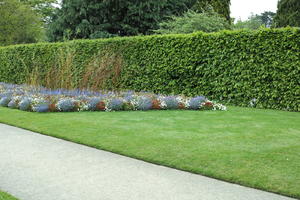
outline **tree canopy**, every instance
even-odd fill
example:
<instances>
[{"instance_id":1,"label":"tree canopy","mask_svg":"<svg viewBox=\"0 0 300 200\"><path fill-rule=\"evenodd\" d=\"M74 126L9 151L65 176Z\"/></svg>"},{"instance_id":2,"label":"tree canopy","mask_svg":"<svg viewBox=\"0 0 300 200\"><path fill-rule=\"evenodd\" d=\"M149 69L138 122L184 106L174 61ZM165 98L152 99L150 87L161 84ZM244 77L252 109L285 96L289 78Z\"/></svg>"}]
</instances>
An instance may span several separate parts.
<instances>
[{"instance_id":1,"label":"tree canopy","mask_svg":"<svg viewBox=\"0 0 300 200\"><path fill-rule=\"evenodd\" d=\"M179 16L188 10L193 8L195 10L200 9L198 3L206 1L205 5L210 4L216 6L216 10L222 12L221 6L225 6L224 10L227 10L222 15L229 19L229 5L230 1L226 0L226 5L220 0L138 0L62 0L61 8L58 9L53 18L53 22L50 26L49 30L50 41L57 41L65 39L63 38L72 39L87 38L110 37L115 35L122 36L127 36L143 34L145 35L153 33L153 30L159 29L159 23L168 19L172 16Z\"/></svg>"},{"instance_id":2,"label":"tree canopy","mask_svg":"<svg viewBox=\"0 0 300 200\"><path fill-rule=\"evenodd\" d=\"M276 14L270 11L266 11L262 13L258 15L259 14L253 15L253 14L246 20L245 21L239 20L234 24L234 28L237 29L248 29L253 30L258 29L263 26L269 28L273 25L273 19L275 15Z\"/></svg>"},{"instance_id":3,"label":"tree canopy","mask_svg":"<svg viewBox=\"0 0 300 200\"><path fill-rule=\"evenodd\" d=\"M49 23L50 18L53 14L55 9L55 5L58 4L58 0L21 0L19 1L29 6L35 10L42 16L43 20L45 23Z\"/></svg>"},{"instance_id":4,"label":"tree canopy","mask_svg":"<svg viewBox=\"0 0 300 200\"><path fill-rule=\"evenodd\" d=\"M279 0L278 4L278 8L277 13L275 19L275 26L278 27L285 27L287 26L300 27L300 1L298 0Z\"/></svg>"},{"instance_id":5,"label":"tree canopy","mask_svg":"<svg viewBox=\"0 0 300 200\"><path fill-rule=\"evenodd\" d=\"M199 13L192 11L188 11L182 16L176 16L172 17L172 19L163 22L159 24L160 28L154 32L164 34L188 33L192 33L197 31L210 32L214 32L231 28L231 26L227 20L216 13L211 11L212 12L205 12Z\"/></svg>"},{"instance_id":6,"label":"tree canopy","mask_svg":"<svg viewBox=\"0 0 300 200\"><path fill-rule=\"evenodd\" d=\"M193 9L196 11L202 11L202 10L206 11L212 7L215 12L216 12L226 19L227 19L228 22L231 22L230 13L230 0L196 0L196 2L194 4Z\"/></svg>"},{"instance_id":7,"label":"tree canopy","mask_svg":"<svg viewBox=\"0 0 300 200\"><path fill-rule=\"evenodd\" d=\"M43 36L43 30L42 26L41 19L35 11L34 11L28 6L21 3L17 0L1 0L0 9L0 45L5 45L25 43L31 43L39 41Z\"/></svg>"}]
</instances>

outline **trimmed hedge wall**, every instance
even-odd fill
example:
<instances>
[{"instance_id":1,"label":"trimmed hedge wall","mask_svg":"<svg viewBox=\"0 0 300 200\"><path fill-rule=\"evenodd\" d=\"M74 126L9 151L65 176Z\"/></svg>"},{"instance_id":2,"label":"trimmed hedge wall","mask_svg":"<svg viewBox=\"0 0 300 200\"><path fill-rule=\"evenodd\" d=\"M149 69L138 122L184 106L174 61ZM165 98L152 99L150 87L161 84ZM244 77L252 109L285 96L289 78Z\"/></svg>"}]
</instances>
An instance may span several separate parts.
<instances>
[{"instance_id":1,"label":"trimmed hedge wall","mask_svg":"<svg viewBox=\"0 0 300 200\"><path fill-rule=\"evenodd\" d=\"M46 43L0 47L0 82L19 83L26 83L27 77L38 71L40 75L40 84L44 84L44 77L48 70L59 67L58 60L62 57L67 56L66 52L72 52L72 70L68 72L71 77L73 88L82 87L81 82L84 77L87 66L96 65L113 69L114 63L108 59L110 55L114 54L111 59L122 58L120 75L111 72L99 88L116 89L116 88L151 91L159 93L176 94L183 94L191 96L204 95L211 99L235 105L249 106L251 101L257 107L296 111L300 111L300 29L284 28L286 29L267 29L256 31L227 31L209 34L199 33L184 35L161 35L118 38L99 40L80 40L63 43ZM88 78L97 79L98 74ZM101 64L95 63L95 59L99 59Z\"/></svg>"}]
</instances>

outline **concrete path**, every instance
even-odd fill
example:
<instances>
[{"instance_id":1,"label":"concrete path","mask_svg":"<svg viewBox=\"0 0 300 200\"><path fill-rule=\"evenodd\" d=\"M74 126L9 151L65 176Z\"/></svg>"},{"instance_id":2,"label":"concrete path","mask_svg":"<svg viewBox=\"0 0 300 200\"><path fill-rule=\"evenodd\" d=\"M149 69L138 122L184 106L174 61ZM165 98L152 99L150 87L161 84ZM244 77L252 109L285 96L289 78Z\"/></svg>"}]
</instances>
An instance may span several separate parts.
<instances>
[{"instance_id":1,"label":"concrete path","mask_svg":"<svg viewBox=\"0 0 300 200\"><path fill-rule=\"evenodd\" d=\"M22 200L178 200L285 200L292 199L286 197L240 186L193 174L144 162L115 154L95 149L35 133L6 125L0 124L0 189L6 191Z\"/></svg>"}]
</instances>

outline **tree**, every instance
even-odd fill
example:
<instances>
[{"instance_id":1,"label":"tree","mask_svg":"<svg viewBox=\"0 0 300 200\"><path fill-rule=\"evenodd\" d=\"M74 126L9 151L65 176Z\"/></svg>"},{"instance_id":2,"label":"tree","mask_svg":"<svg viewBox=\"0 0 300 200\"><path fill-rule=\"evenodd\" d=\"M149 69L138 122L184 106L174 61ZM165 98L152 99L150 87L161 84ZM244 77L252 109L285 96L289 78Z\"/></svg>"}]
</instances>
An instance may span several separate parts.
<instances>
[{"instance_id":1,"label":"tree","mask_svg":"<svg viewBox=\"0 0 300 200\"><path fill-rule=\"evenodd\" d=\"M185 11L186 11L189 6L192 6L190 0L163 0L165 1L157 0L107 0L63 0L62 3L61 8L57 9L56 13L50 26L50 31L49 33L51 40L56 41L61 40L64 38L72 39L87 38L94 38L98 36L114 36L112 35L126 36L142 34L150 34L151 31L158 28L158 23L167 18L167 16L174 15L179 15Z\"/></svg>"},{"instance_id":2,"label":"tree","mask_svg":"<svg viewBox=\"0 0 300 200\"><path fill-rule=\"evenodd\" d=\"M44 22L47 24L50 22L51 17L53 14L55 9L55 5L59 4L58 3L58 0L21 0L19 1L25 4L26 4L31 7L39 13L42 17Z\"/></svg>"},{"instance_id":3,"label":"tree","mask_svg":"<svg viewBox=\"0 0 300 200\"><path fill-rule=\"evenodd\" d=\"M258 29L263 26L266 27L270 28L272 26L273 22L273 18L275 15L275 13L268 11L265 12L259 15L253 15L253 14L246 20L245 21L239 20L234 24L234 28L237 29L247 29L254 30Z\"/></svg>"},{"instance_id":4,"label":"tree","mask_svg":"<svg viewBox=\"0 0 300 200\"><path fill-rule=\"evenodd\" d=\"M263 14L258 15L261 19L262 23L267 27L269 28L270 27L273 25L274 17L275 17L276 13L270 11L266 11L262 13Z\"/></svg>"},{"instance_id":5,"label":"tree","mask_svg":"<svg viewBox=\"0 0 300 200\"><path fill-rule=\"evenodd\" d=\"M287 26L300 27L300 1L298 0L279 0L278 5L278 9L275 18L275 26L278 27L285 27Z\"/></svg>"},{"instance_id":6,"label":"tree","mask_svg":"<svg viewBox=\"0 0 300 200\"><path fill-rule=\"evenodd\" d=\"M160 23L160 29L159 29L154 32L162 34L181 33L192 33L197 31L210 32L214 32L231 28L230 24L226 20L225 18L221 17L216 13L211 11L212 12L207 12L197 13L193 11L188 11L182 16L175 16L170 20Z\"/></svg>"},{"instance_id":7,"label":"tree","mask_svg":"<svg viewBox=\"0 0 300 200\"><path fill-rule=\"evenodd\" d=\"M196 12L209 11L211 10L211 8L221 16L225 18L229 23L231 22L230 13L230 0L196 0L195 4L194 2L193 10L197 11Z\"/></svg>"},{"instance_id":8,"label":"tree","mask_svg":"<svg viewBox=\"0 0 300 200\"><path fill-rule=\"evenodd\" d=\"M17 0L0 0L0 45L5 45L25 43L31 43L36 42L42 39L43 35L43 30L41 22L41 18L29 7L21 3Z\"/></svg>"},{"instance_id":9,"label":"tree","mask_svg":"<svg viewBox=\"0 0 300 200\"><path fill-rule=\"evenodd\" d=\"M166 20L171 16L179 16L193 7L196 11L202 6L196 4L203 1L207 5L211 4L216 7L216 11L229 20L230 20L229 9L230 0L158 0L62 0L61 8L57 9L50 27L49 35L52 41L58 41L64 38L72 39L106 37L111 37L116 35L121 36L127 36L143 34L151 34L155 30L159 28L159 23Z\"/></svg>"}]
</instances>

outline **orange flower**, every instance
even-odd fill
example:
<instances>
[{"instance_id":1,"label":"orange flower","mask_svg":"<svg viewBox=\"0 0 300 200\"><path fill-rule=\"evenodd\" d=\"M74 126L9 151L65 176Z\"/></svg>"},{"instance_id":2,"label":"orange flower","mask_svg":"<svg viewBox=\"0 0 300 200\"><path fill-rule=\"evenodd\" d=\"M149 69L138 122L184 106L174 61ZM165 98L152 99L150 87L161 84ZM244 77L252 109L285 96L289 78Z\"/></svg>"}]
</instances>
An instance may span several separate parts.
<instances>
[{"instance_id":1,"label":"orange flower","mask_svg":"<svg viewBox=\"0 0 300 200\"><path fill-rule=\"evenodd\" d=\"M185 104L181 102L178 104L178 108L181 109L185 109Z\"/></svg>"},{"instance_id":2,"label":"orange flower","mask_svg":"<svg viewBox=\"0 0 300 200\"><path fill-rule=\"evenodd\" d=\"M152 99L152 109L156 109L157 110L161 109L160 102L158 99L154 99L153 101Z\"/></svg>"},{"instance_id":3,"label":"orange flower","mask_svg":"<svg viewBox=\"0 0 300 200\"><path fill-rule=\"evenodd\" d=\"M53 104L50 104L49 107L49 111L52 112L56 112L57 110L56 106L53 102Z\"/></svg>"}]
</instances>

